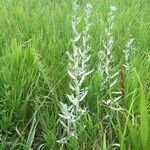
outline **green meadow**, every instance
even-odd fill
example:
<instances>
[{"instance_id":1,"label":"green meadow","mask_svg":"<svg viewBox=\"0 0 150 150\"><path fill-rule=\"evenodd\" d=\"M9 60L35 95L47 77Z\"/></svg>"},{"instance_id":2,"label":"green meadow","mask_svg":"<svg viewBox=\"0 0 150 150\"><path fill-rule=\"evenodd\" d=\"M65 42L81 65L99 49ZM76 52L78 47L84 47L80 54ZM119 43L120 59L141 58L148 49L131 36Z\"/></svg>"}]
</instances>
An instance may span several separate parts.
<instances>
[{"instance_id":1,"label":"green meadow","mask_svg":"<svg viewBox=\"0 0 150 150\"><path fill-rule=\"evenodd\" d=\"M60 102L69 103L66 94L70 93L69 83L70 79L67 72L69 60L66 51L72 52L72 45L71 41L72 35L71 23L72 17L72 0L0 0L0 150L150 150L150 53L150 0L79 0L79 4L81 8L80 16L83 16L83 8L88 1L92 6L92 14L90 20L92 25L90 31L91 38L89 42L91 57L89 64L89 69L95 69L88 77L84 84L88 87L88 93L81 105L88 108L87 114L82 118L78 128L78 138L76 142L70 141L66 144L62 145L56 142L64 135L63 128L59 122L60 106ZM114 64L119 67L122 62L122 52L127 41L131 34L134 39L134 48L131 52L130 59L133 68L127 72L124 81L124 97L120 104L123 109L115 115L115 119L109 120L112 127L112 134L107 134L103 121L106 111L102 104L106 92L100 90L101 86L101 80L98 69L98 50L102 47L105 34L104 30L106 26L109 8L113 4L117 9L115 15L113 32L114 42L112 54L114 59ZM81 23L79 28L82 30L83 24Z\"/></svg>"}]
</instances>

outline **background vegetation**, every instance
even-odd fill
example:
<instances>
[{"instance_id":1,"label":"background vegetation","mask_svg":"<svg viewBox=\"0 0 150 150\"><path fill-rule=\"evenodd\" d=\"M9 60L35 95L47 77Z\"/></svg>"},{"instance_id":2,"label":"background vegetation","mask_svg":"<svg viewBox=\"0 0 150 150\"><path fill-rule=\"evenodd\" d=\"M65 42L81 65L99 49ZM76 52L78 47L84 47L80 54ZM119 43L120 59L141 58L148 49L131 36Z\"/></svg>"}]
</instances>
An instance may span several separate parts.
<instances>
[{"instance_id":1,"label":"background vegetation","mask_svg":"<svg viewBox=\"0 0 150 150\"><path fill-rule=\"evenodd\" d=\"M68 58L65 51L72 51L71 42L72 33L71 28L71 19L72 13L71 4L71 0L1 0L0 3L0 149L5 150L9 149L12 150L35 149L56 150L60 149L60 145L56 142L62 135L61 127L58 121L60 110L60 101L67 102L66 93L70 92L68 86L69 80L67 73ZM135 39L135 45L136 49L131 53L131 62L134 67L133 71L129 71L126 76L125 85L125 98L121 105L130 113L123 113L123 117L112 123L115 131L112 140L120 144L122 150L149 150L150 126L150 111L149 90L150 84L149 80L150 62L150 56L149 52L150 48L150 0L89 0L93 7L93 11L91 21L92 25L91 34L92 38L90 42L92 49L91 51L92 57L90 61L90 68L95 70L90 76L86 84L90 86L88 95L82 104L88 107L89 112L86 118L83 120L86 125L86 129L80 128L80 139L78 143L79 149L84 150L97 150L114 149L111 146L106 148L107 139L102 124L103 109L101 107L102 95L104 94L100 92L101 82L97 71L98 55L98 51L101 46L104 35L104 31L107 21L107 16L110 5L115 5L117 9L115 20L115 25L113 33L115 39L115 43L113 51L113 55L116 61L115 64L121 64L121 59L122 51L127 40L131 33ZM77 148L71 142L65 149L72 150ZM86 0L79 0L81 7L85 5Z\"/></svg>"}]
</instances>

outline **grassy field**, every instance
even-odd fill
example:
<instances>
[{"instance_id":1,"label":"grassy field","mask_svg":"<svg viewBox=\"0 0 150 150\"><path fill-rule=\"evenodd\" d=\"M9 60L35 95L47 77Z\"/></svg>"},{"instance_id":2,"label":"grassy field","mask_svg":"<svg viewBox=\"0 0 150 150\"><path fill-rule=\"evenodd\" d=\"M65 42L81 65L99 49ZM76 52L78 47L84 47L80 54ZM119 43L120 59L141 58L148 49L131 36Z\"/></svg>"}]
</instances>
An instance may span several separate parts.
<instances>
[{"instance_id":1,"label":"grassy field","mask_svg":"<svg viewBox=\"0 0 150 150\"><path fill-rule=\"evenodd\" d=\"M83 8L86 2L90 2L93 7L91 21L92 25L90 33L91 37L90 43L91 48L90 52L91 56L89 69L94 69L84 84L89 87L89 92L85 99L82 103L82 107L88 107L88 112L81 120L78 130L78 139L76 142L72 141L62 146L56 141L63 136L63 129L59 122L60 102L69 103L66 94L70 93L69 84L70 79L67 72L68 58L66 51L72 52L72 46L71 42L72 34L71 24L72 10L72 4L71 0L0 0L0 150L56 150L62 149L67 150L111 150L115 149L128 150L150 150L149 144L150 134L150 52L150 0L79 0L79 5ZM124 98L121 102L121 106L123 110L114 115L115 119L109 120L112 128L112 133L107 134L103 120L106 111L102 104L105 92L101 91L101 81L98 70L98 52L101 47L105 35L104 30L107 23L107 17L110 5L114 5L118 8L115 16L113 32L114 42L113 50L114 64L118 67L122 61L122 52L130 34L134 39L134 49L131 53L130 59L133 69L128 71L125 78L124 85L125 93ZM81 23L81 30L83 25Z\"/></svg>"}]
</instances>

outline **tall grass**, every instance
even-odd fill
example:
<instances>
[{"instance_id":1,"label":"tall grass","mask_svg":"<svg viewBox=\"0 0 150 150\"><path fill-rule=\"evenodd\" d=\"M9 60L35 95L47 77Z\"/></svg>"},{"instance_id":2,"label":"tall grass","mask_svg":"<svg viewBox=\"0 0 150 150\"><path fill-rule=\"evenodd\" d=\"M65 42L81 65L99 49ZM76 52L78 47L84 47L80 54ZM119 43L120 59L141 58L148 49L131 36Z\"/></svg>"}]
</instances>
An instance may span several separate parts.
<instances>
[{"instance_id":1,"label":"tall grass","mask_svg":"<svg viewBox=\"0 0 150 150\"><path fill-rule=\"evenodd\" d=\"M67 51L72 51L72 45L71 41L72 35L71 23L72 15L72 2L69 0L56 1L44 0L10 0L1 0L0 3L0 92L0 149L4 150L9 149L15 149L19 150L26 149L51 149L55 150L60 149L60 145L56 141L63 136L63 131L59 122L58 123L60 110L59 106L60 102L67 103L66 93L69 93L70 90L68 85L70 81L67 73L68 65L68 56L64 53ZM83 86L89 86L88 95L81 105L83 109L88 106L88 114L81 119L81 124L86 125L78 127L78 149L84 150L103 150L107 149L136 150L148 150L149 146L150 130L149 131L150 123L149 108L150 104L149 97L149 79L150 57L149 52L150 46L149 44L150 26L149 8L150 2L146 0L139 1L135 0L122 1L118 0L113 0L102 1L94 0L82 1L78 0L78 4L83 8L87 2L91 3L93 10L91 18L92 27L91 28L91 41L89 42L91 57L89 61L89 67L95 69ZM114 65L122 65L123 60L122 55L124 47L127 42L130 35L134 37L134 43L135 49L130 52L130 62L133 67L131 71L129 70L125 73L124 84L124 97L121 103L122 110L116 115L110 114L114 119L109 120L113 133L108 135L104 125L104 117L106 113L105 107L102 107L105 93L104 91L100 91L102 80L98 70L99 56L98 57L99 48L102 47L105 34L104 30L107 25L107 16L110 5L114 5L118 8L115 17L115 23L112 32L114 39L114 44L112 53L114 60ZM72 141L62 149L77 149ZM84 23L81 23L79 27L80 32L84 27ZM82 16L82 8L79 14Z\"/></svg>"}]
</instances>

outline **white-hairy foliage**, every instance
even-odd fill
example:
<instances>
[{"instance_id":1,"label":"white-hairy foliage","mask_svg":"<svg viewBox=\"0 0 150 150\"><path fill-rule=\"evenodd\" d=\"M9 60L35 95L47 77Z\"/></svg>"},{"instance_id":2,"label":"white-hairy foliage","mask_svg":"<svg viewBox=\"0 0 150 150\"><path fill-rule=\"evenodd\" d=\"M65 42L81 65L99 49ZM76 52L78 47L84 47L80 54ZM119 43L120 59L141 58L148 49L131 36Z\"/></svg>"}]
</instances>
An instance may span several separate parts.
<instances>
[{"instance_id":1,"label":"white-hairy foliage","mask_svg":"<svg viewBox=\"0 0 150 150\"><path fill-rule=\"evenodd\" d=\"M87 87L83 87L83 84L87 77L92 71L93 70L89 71L88 68L88 64L87 64L90 59L89 50L90 52L90 47L88 44L90 37L89 33L91 24L89 22L92 6L89 4L86 5L85 10L85 16L84 18L85 28L80 34L78 31L78 26L81 22L81 18L76 14L79 10L79 6L75 0L73 3L72 29L73 35L72 42L73 52L71 53L67 51L67 53L69 60L68 70L68 74L70 77L70 81L69 86L71 90L71 94L67 94L67 97L71 105L69 107L67 104L61 103L61 114L59 114L60 118L60 122L67 134L68 135L57 142L64 143L65 143L71 138L77 138L76 127L77 123L82 115L86 112L86 107L85 109L81 108L80 104L81 100L82 102L86 96L88 92L88 88Z\"/></svg>"},{"instance_id":2,"label":"white-hairy foliage","mask_svg":"<svg viewBox=\"0 0 150 150\"><path fill-rule=\"evenodd\" d=\"M103 101L102 99L103 104L106 108L106 115L101 119L105 121L103 123L105 127L106 132L107 130L108 135L112 134L113 131L112 126L109 119L113 119L111 118L113 117L115 112L118 111L122 110L119 103L121 99L121 94L123 94L119 91L115 91L117 90L117 86L119 79L119 73L118 69L116 72L116 69L113 65L113 56L112 54L114 42L113 34L112 33L114 25L114 20L116 9L116 7L112 6L110 7L110 11L108 15L108 24L105 30L106 39L103 41L103 47L99 52L99 61L98 68L103 81L102 80L101 91L105 90L103 91L106 93L106 97ZM110 144L108 140L108 145L111 145L111 142ZM118 143L117 145L119 145Z\"/></svg>"},{"instance_id":3,"label":"white-hairy foliage","mask_svg":"<svg viewBox=\"0 0 150 150\"><path fill-rule=\"evenodd\" d=\"M110 8L110 11L108 15L108 25L106 29L105 28L105 33L106 37L104 41L103 42L103 49L100 49L99 54L99 61L98 68L100 72L102 79L103 77L102 87L101 85L101 90L107 90L108 95L108 99L107 100L103 100L104 104L114 110L119 109L119 104L118 102L121 98L120 94L122 93L114 90L116 90L115 87L118 82L118 79L119 71L115 71L115 69L112 64L113 64L113 58L112 53L114 41L112 33L113 28L114 24L114 15L116 11L116 7L112 6Z\"/></svg>"},{"instance_id":4,"label":"white-hairy foliage","mask_svg":"<svg viewBox=\"0 0 150 150\"><path fill-rule=\"evenodd\" d=\"M113 28L114 24L114 18L116 9L113 5L112 7L111 5L110 10L108 17L108 25L106 29L105 28L105 33L106 37L104 41L103 42L103 48L99 50L99 61L98 68L103 81L102 80L101 91L103 91L104 90L107 98L103 100L102 101L104 105L105 107L106 105L106 113L104 117L103 118L104 120L105 130L108 131L108 134L111 134L113 129L112 129L110 121L109 123L109 118L111 118L112 119L116 111L122 111L123 109L120 105L120 101L122 100L123 94L120 90L121 90L121 86L119 90L117 90L119 86L118 87L120 81L118 80L123 80L124 83L124 79L120 79L119 76L120 71L119 69L115 69L117 68L113 63L113 58L112 53L113 49L114 41L112 33ZM129 70L131 65L130 64L129 60L129 56L133 46L133 41L135 41L131 38L130 38L125 46L125 48L123 51L124 62L123 65L125 69L122 70L125 71ZM110 145L110 143L107 144ZM124 71L123 74L124 76Z\"/></svg>"},{"instance_id":5,"label":"white-hairy foliage","mask_svg":"<svg viewBox=\"0 0 150 150\"><path fill-rule=\"evenodd\" d=\"M123 64L126 70L129 70L131 67L129 60L129 58L132 48L133 50L133 45L134 39L132 38L130 38L127 43L126 43L124 51L123 49L124 57L124 62L125 60L124 64Z\"/></svg>"}]
</instances>

